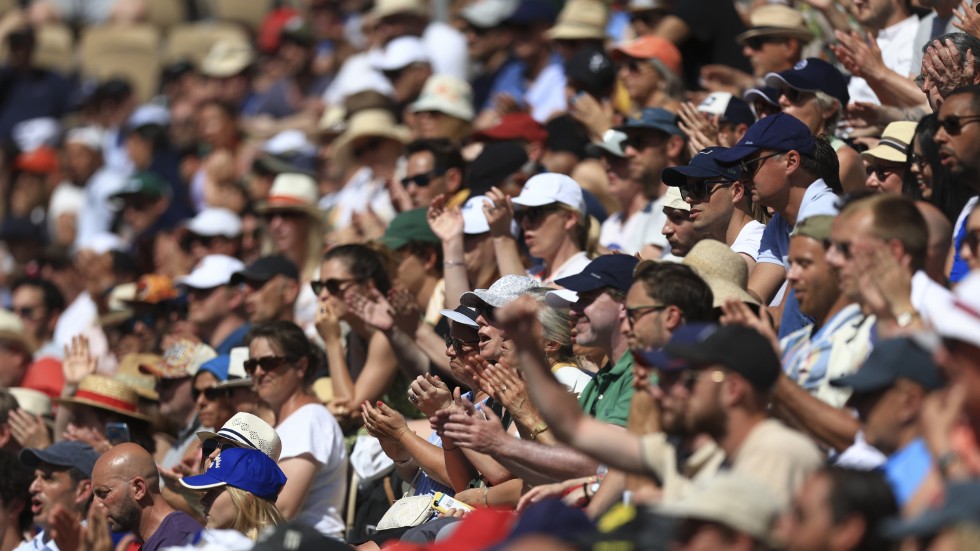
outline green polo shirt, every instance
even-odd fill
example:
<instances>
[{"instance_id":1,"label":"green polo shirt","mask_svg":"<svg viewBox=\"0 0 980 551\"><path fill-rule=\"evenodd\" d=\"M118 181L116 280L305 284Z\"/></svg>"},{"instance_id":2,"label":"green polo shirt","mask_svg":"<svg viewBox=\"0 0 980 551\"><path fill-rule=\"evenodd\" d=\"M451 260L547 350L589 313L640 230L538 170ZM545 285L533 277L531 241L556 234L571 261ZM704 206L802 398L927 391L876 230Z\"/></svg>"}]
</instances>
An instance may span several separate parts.
<instances>
[{"instance_id":1,"label":"green polo shirt","mask_svg":"<svg viewBox=\"0 0 980 551\"><path fill-rule=\"evenodd\" d=\"M601 369L597 373L580 394L579 404L586 413L598 420L621 426L626 426L632 396L634 391L632 384L633 374L632 368L634 361L632 354L628 349L614 365L607 364Z\"/></svg>"}]
</instances>

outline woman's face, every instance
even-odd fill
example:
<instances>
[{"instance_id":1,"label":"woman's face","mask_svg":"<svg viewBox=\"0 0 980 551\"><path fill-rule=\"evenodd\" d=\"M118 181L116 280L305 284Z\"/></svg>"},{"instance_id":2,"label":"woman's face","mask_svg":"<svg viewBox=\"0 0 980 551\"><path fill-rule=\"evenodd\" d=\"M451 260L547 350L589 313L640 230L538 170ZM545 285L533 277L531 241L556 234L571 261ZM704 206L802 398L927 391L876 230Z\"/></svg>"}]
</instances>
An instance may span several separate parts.
<instances>
[{"instance_id":1,"label":"woman's face","mask_svg":"<svg viewBox=\"0 0 980 551\"><path fill-rule=\"evenodd\" d=\"M570 237L569 233L574 227L577 221L574 215L569 211L553 204L539 207L524 208L516 214L524 234L524 239L531 255L535 257L545 259L546 262L550 262ZM556 266L549 266L552 270Z\"/></svg>"},{"instance_id":2,"label":"woman's face","mask_svg":"<svg viewBox=\"0 0 980 551\"><path fill-rule=\"evenodd\" d=\"M321 264L320 281L329 282L317 297L321 305L329 305L334 312L342 319L349 319L350 313L344 298L349 294L356 291L363 284L352 277L345 260L338 258L333 258Z\"/></svg>"},{"instance_id":3,"label":"woman's face","mask_svg":"<svg viewBox=\"0 0 980 551\"><path fill-rule=\"evenodd\" d=\"M306 239L309 229L308 220L303 213L296 211L270 211L265 216L270 236L277 252L283 254L289 254L306 247Z\"/></svg>"},{"instance_id":4,"label":"woman's face","mask_svg":"<svg viewBox=\"0 0 980 551\"><path fill-rule=\"evenodd\" d=\"M281 359L267 370L261 365L257 366L252 375L259 397L270 405L275 412L292 396L303 390L302 373L297 362L292 362ZM264 337L259 337L252 340L249 346L249 359L276 358L281 358L285 356L273 342Z\"/></svg>"},{"instance_id":5,"label":"woman's face","mask_svg":"<svg viewBox=\"0 0 980 551\"><path fill-rule=\"evenodd\" d=\"M479 355L479 336L475 328L459 323L453 322L450 332L451 338L455 339L454 344L448 345L446 349L446 354L450 359L450 370L454 378L470 388L475 388L474 372L471 366L472 359ZM462 352L462 356L457 354L457 349Z\"/></svg>"},{"instance_id":6,"label":"woman's face","mask_svg":"<svg viewBox=\"0 0 980 551\"><path fill-rule=\"evenodd\" d=\"M206 523L206 527L210 529L231 529L234 524L236 514L236 510L230 495L224 486L209 489L201 499L201 503L205 517Z\"/></svg>"},{"instance_id":7,"label":"woman's face","mask_svg":"<svg viewBox=\"0 0 980 551\"><path fill-rule=\"evenodd\" d=\"M204 427L219 428L234 415L235 411L231 405L226 391L220 391L216 394L212 389L219 381L212 373L205 371L198 373L193 382L193 393L197 395L195 400L200 422Z\"/></svg>"},{"instance_id":8,"label":"woman's face","mask_svg":"<svg viewBox=\"0 0 980 551\"><path fill-rule=\"evenodd\" d=\"M931 199L933 187L933 172L931 164L925 159L923 150L921 146L921 138L914 139L913 158L910 164L910 169L916 177L917 184L923 199L926 200Z\"/></svg>"}]
</instances>

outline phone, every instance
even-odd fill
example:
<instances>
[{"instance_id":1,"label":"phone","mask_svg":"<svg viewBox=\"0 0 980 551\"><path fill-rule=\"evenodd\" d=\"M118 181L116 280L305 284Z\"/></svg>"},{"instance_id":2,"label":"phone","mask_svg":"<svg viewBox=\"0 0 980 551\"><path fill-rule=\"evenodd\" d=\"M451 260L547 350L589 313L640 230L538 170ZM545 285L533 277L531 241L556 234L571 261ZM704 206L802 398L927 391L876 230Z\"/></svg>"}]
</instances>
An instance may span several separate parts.
<instances>
[{"instance_id":1,"label":"phone","mask_svg":"<svg viewBox=\"0 0 980 551\"><path fill-rule=\"evenodd\" d=\"M106 437L113 446L123 443L131 442L131 434L127 423L121 422L112 422L106 424Z\"/></svg>"},{"instance_id":2,"label":"phone","mask_svg":"<svg viewBox=\"0 0 980 551\"><path fill-rule=\"evenodd\" d=\"M436 492L433 497L432 507L435 511L446 514L449 509L463 510L468 512L473 510L473 507L441 492Z\"/></svg>"}]
</instances>

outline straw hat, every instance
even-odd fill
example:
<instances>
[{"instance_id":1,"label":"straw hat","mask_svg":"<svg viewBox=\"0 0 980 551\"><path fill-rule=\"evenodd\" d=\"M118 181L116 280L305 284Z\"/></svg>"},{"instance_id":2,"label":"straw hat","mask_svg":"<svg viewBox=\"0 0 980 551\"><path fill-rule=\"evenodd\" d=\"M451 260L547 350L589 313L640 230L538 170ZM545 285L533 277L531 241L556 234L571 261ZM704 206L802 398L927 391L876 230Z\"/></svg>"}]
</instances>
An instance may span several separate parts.
<instances>
[{"instance_id":1,"label":"straw hat","mask_svg":"<svg viewBox=\"0 0 980 551\"><path fill-rule=\"evenodd\" d=\"M744 260L725 243L711 239L705 239L696 244L684 258L683 263L689 266L702 277L711 289L714 296L713 306L717 308L729 299L733 299L758 306L759 302L747 292L748 274L748 269Z\"/></svg>"},{"instance_id":2,"label":"straw hat","mask_svg":"<svg viewBox=\"0 0 980 551\"><path fill-rule=\"evenodd\" d=\"M36 346L31 338L25 332L23 323L19 317L11 311L4 309L0 309L0 340L15 342L23 347L28 354L32 354L36 351Z\"/></svg>"},{"instance_id":3,"label":"straw hat","mask_svg":"<svg viewBox=\"0 0 980 551\"><path fill-rule=\"evenodd\" d=\"M429 76L417 101L409 106L410 112L435 111L470 123L474 117L474 111L472 103L473 92L469 83L450 75L441 74Z\"/></svg>"},{"instance_id":4,"label":"straw hat","mask_svg":"<svg viewBox=\"0 0 980 551\"><path fill-rule=\"evenodd\" d=\"M271 187L269 194L264 204L260 205L257 209L260 215L270 211L295 211L302 212L315 219L320 219L323 213L317 208L317 185L313 178L305 174L295 173L283 173L276 176Z\"/></svg>"},{"instance_id":5,"label":"straw hat","mask_svg":"<svg viewBox=\"0 0 980 551\"><path fill-rule=\"evenodd\" d=\"M609 12L607 7L603 2L596 0L570 0L561 11L555 25L546 32L549 39L556 40L572 40L587 39L606 40L605 30L608 22Z\"/></svg>"},{"instance_id":6,"label":"straw hat","mask_svg":"<svg viewBox=\"0 0 980 551\"><path fill-rule=\"evenodd\" d=\"M252 414L244 412L237 413L216 432L208 431L202 431L195 433L202 442L216 437L223 442L232 444L238 447L247 447L261 451L272 459L278 462L282 448L281 440L274 428L260 418Z\"/></svg>"},{"instance_id":7,"label":"straw hat","mask_svg":"<svg viewBox=\"0 0 980 551\"><path fill-rule=\"evenodd\" d=\"M375 137L393 140L406 145L410 140L410 132L407 127L399 125L390 111L382 109L366 109L354 113L348 121L347 130L336 139L333 145L335 155L353 157L353 152L349 150L358 139L366 137Z\"/></svg>"},{"instance_id":8,"label":"straw hat","mask_svg":"<svg viewBox=\"0 0 980 551\"><path fill-rule=\"evenodd\" d=\"M915 134L917 123L913 121L899 121L888 124L884 130L878 145L862 153L862 158L866 160L875 159L903 164L907 162L908 152Z\"/></svg>"},{"instance_id":9,"label":"straw hat","mask_svg":"<svg viewBox=\"0 0 980 551\"><path fill-rule=\"evenodd\" d=\"M208 345L201 343L196 343L186 339L181 339L164 351L162 366L158 363L149 363L139 364L139 371L157 378L166 379L178 379L194 376L203 363L217 356L216 351Z\"/></svg>"},{"instance_id":10,"label":"straw hat","mask_svg":"<svg viewBox=\"0 0 980 551\"><path fill-rule=\"evenodd\" d=\"M92 374L84 377L80 383L74 395L69 398L56 398L55 401L60 404L76 404L88 406L108 411L143 421L152 422L152 418L139 412L139 396L135 389L125 383L100 375Z\"/></svg>"},{"instance_id":11,"label":"straw hat","mask_svg":"<svg viewBox=\"0 0 980 551\"><path fill-rule=\"evenodd\" d=\"M749 30L737 36L736 41L740 43L747 39L759 36L786 36L796 38L804 43L810 42L814 37L813 33L807 28L805 20L800 12L787 6L779 4L768 4L755 9L750 15L751 26Z\"/></svg>"},{"instance_id":12,"label":"straw hat","mask_svg":"<svg viewBox=\"0 0 980 551\"><path fill-rule=\"evenodd\" d=\"M149 365L161 370L164 368L164 357L154 354L139 354L131 353L124 356L121 360L115 375L115 379L128 385L134 389L141 398L154 401L159 400L159 396L155 389L156 380L153 376L142 373L139 365Z\"/></svg>"}]
</instances>

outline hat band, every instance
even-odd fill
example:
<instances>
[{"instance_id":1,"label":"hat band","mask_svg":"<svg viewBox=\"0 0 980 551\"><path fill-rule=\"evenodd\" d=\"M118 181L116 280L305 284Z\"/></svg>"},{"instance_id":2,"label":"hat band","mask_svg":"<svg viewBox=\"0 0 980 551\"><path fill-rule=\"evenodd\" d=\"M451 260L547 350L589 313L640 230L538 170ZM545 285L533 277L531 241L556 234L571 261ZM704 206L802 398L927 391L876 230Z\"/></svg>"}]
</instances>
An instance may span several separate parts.
<instances>
[{"instance_id":1,"label":"hat band","mask_svg":"<svg viewBox=\"0 0 980 551\"><path fill-rule=\"evenodd\" d=\"M896 139L892 138L883 138L879 140L879 145L881 145L893 148L904 154L907 153L908 144Z\"/></svg>"},{"instance_id":2,"label":"hat band","mask_svg":"<svg viewBox=\"0 0 980 551\"><path fill-rule=\"evenodd\" d=\"M78 398L84 398L112 407L134 413L136 413L137 408L135 403L131 403L127 401L116 399L97 393L85 390L78 390L73 397Z\"/></svg>"},{"instance_id":3,"label":"hat band","mask_svg":"<svg viewBox=\"0 0 980 551\"><path fill-rule=\"evenodd\" d=\"M787 27L768 25L761 26L756 26L749 29L749 32L757 34L761 33L774 34L784 34L789 35L801 33L809 33L808 29L803 29L796 27Z\"/></svg>"},{"instance_id":4,"label":"hat band","mask_svg":"<svg viewBox=\"0 0 980 551\"><path fill-rule=\"evenodd\" d=\"M968 315L976 319L980 319L980 311L958 299L954 300L954 305L957 309L961 310Z\"/></svg>"},{"instance_id":5,"label":"hat band","mask_svg":"<svg viewBox=\"0 0 980 551\"><path fill-rule=\"evenodd\" d=\"M254 443L242 434L238 432L228 428L223 427L223 428L219 430L217 434L223 436L227 433L233 436L237 437L238 440L250 446L254 449L259 449Z\"/></svg>"},{"instance_id":6,"label":"hat band","mask_svg":"<svg viewBox=\"0 0 980 551\"><path fill-rule=\"evenodd\" d=\"M277 195L273 195L268 197L267 202L270 206L272 202L291 204L302 206L310 205L310 203L301 198L290 196Z\"/></svg>"}]
</instances>

